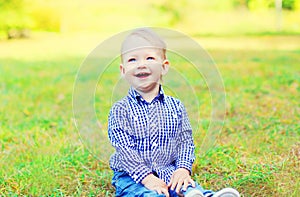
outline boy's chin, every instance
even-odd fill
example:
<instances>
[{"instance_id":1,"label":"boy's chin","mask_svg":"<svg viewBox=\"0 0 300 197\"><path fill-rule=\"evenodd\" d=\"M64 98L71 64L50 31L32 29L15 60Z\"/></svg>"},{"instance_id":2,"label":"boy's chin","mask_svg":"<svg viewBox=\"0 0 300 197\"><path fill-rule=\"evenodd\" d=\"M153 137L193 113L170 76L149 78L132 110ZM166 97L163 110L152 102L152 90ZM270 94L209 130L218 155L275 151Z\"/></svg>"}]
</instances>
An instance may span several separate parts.
<instances>
[{"instance_id":1,"label":"boy's chin","mask_svg":"<svg viewBox=\"0 0 300 197\"><path fill-rule=\"evenodd\" d=\"M159 88L159 83L146 83L142 84L134 88L140 91L145 92L145 93L150 92L156 89L157 88Z\"/></svg>"}]
</instances>

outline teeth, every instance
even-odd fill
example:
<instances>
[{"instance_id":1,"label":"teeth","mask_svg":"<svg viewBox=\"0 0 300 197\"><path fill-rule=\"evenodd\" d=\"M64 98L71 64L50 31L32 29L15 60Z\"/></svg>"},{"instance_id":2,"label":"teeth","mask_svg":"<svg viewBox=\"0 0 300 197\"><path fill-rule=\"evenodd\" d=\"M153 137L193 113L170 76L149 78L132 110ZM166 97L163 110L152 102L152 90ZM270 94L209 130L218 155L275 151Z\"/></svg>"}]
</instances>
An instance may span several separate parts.
<instances>
[{"instance_id":1,"label":"teeth","mask_svg":"<svg viewBox=\"0 0 300 197\"><path fill-rule=\"evenodd\" d=\"M135 76L140 77L148 76L150 74L146 73L140 73Z\"/></svg>"}]
</instances>

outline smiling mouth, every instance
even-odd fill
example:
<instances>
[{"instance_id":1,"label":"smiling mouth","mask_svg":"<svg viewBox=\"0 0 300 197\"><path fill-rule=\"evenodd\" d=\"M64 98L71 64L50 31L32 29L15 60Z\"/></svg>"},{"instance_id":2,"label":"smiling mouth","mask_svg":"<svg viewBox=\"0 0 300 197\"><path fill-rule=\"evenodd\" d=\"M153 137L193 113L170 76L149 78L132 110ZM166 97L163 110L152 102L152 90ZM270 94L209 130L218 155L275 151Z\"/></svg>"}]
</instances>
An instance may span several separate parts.
<instances>
[{"instance_id":1,"label":"smiling mouth","mask_svg":"<svg viewBox=\"0 0 300 197\"><path fill-rule=\"evenodd\" d=\"M149 76L151 74L149 73L139 73L135 75L136 77L140 78L144 78Z\"/></svg>"}]
</instances>

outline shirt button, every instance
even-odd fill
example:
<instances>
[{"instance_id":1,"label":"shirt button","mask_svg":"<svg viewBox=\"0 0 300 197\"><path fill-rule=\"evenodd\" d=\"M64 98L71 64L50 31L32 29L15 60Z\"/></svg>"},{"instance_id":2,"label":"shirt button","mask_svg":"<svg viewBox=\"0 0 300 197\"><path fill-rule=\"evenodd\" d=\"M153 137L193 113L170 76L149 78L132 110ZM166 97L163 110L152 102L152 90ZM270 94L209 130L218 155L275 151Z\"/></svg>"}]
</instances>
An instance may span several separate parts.
<instances>
[{"instance_id":1,"label":"shirt button","mask_svg":"<svg viewBox=\"0 0 300 197\"><path fill-rule=\"evenodd\" d=\"M173 113L173 118L177 118L177 114Z\"/></svg>"},{"instance_id":2,"label":"shirt button","mask_svg":"<svg viewBox=\"0 0 300 197\"><path fill-rule=\"evenodd\" d=\"M157 124L153 123L149 126L152 128L156 126L156 125Z\"/></svg>"}]
</instances>

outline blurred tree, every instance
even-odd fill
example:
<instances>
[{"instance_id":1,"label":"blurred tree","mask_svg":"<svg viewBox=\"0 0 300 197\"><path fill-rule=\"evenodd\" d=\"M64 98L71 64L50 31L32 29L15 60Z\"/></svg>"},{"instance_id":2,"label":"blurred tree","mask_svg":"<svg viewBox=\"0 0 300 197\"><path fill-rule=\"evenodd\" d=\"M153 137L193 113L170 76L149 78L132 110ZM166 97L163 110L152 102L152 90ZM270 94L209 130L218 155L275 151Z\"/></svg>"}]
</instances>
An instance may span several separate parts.
<instances>
[{"instance_id":1,"label":"blurred tree","mask_svg":"<svg viewBox=\"0 0 300 197\"><path fill-rule=\"evenodd\" d=\"M233 2L232 2L234 7L248 7L248 4L250 0L233 0Z\"/></svg>"},{"instance_id":2,"label":"blurred tree","mask_svg":"<svg viewBox=\"0 0 300 197\"><path fill-rule=\"evenodd\" d=\"M276 7L276 4L278 4L278 0L233 0L239 3L246 3L248 8L251 10L264 9L272 8ZM295 9L296 1L300 1L298 0L281 0L281 3L282 9L290 10L294 10Z\"/></svg>"},{"instance_id":3,"label":"blurred tree","mask_svg":"<svg viewBox=\"0 0 300 197\"><path fill-rule=\"evenodd\" d=\"M282 0L282 8L285 9L290 10L294 10L295 8L295 0Z\"/></svg>"},{"instance_id":4,"label":"blurred tree","mask_svg":"<svg viewBox=\"0 0 300 197\"><path fill-rule=\"evenodd\" d=\"M158 3L154 4L154 7L160 12L165 15L167 15L169 16L168 25L173 26L180 22L184 16L184 8L185 8L187 4L187 0L176 0L178 1L170 0L164 0L166 1L161 1Z\"/></svg>"},{"instance_id":5,"label":"blurred tree","mask_svg":"<svg viewBox=\"0 0 300 197\"><path fill-rule=\"evenodd\" d=\"M6 32L9 39L13 38L24 37L28 37L29 35L29 28L32 22L31 18L27 15L26 11L26 3L22 0L0 0L0 10L1 8L0 17L0 31L4 31Z\"/></svg>"},{"instance_id":6,"label":"blurred tree","mask_svg":"<svg viewBox=\"0 0 300 197\"><path fill-rule=\"evenodd\" d=\"M24 1L22 0L0 0L0 5L1 9L7 10L8 9L18 11L22 10Z\"/></svg>"}]
</instances>

